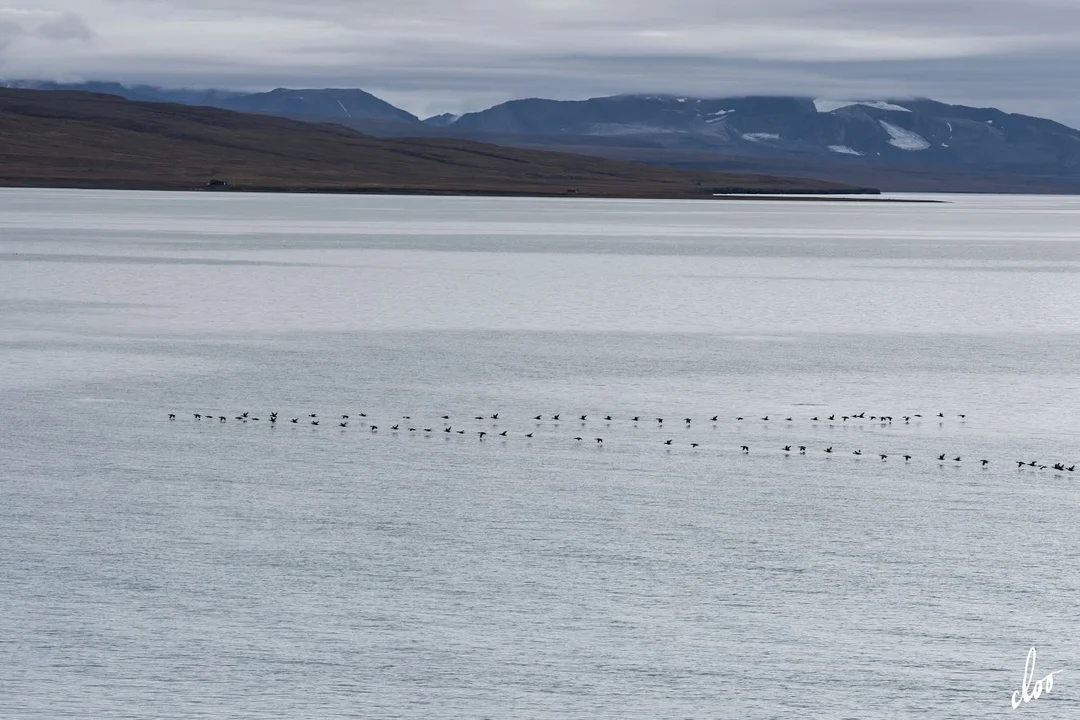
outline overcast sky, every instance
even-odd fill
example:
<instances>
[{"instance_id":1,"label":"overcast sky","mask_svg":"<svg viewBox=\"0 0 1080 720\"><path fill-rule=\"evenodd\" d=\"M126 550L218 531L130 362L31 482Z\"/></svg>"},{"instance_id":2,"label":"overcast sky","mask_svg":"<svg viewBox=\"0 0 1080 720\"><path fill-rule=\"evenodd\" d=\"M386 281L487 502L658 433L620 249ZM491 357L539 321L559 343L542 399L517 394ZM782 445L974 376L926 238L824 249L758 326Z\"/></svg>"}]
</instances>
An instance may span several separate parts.
<instances>
[{"instance_id":1,"label":"overcast sky","mask_svg":"<svg viewBox=\"0 0 1080 720\"><path fill-rule=\"evenodd\" d=\"M360 87L419 115L476 110L519 96L573 99L632 92L671 93L713 97L742 94L794 94L843 99L919 96L1046 116L1080 127L1080 0L181 0L25 0L21 4L0 0L0 76L7 79L112 80L179 86L270 90L274 87Z\"/></svg>"}]
</instances>

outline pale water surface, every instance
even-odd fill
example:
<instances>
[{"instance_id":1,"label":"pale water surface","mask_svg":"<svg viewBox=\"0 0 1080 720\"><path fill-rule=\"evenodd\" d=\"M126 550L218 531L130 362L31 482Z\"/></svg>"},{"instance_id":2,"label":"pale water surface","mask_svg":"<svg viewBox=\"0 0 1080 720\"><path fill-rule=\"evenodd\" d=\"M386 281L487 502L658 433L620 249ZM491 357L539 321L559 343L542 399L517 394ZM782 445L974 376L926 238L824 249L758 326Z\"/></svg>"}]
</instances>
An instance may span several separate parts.
<instances>
[{"instance_id":1,"label":"pale water surface","mask_svg":"<svg viewBox=\"0 0 1080 720\"><path fill-rule=\"evenodd\" d=\"M948 197L949 204L867 204L737 201L691 202L126 193L0 190L0 718L905 718L1080 717L1080 498L1076 473L1016 467L1015 460L1080 462L1080 198ZM1028 647L1038 647L1037 676L1065 667L1050 693L1014 712Z\"/></svg>"}]
</instances>

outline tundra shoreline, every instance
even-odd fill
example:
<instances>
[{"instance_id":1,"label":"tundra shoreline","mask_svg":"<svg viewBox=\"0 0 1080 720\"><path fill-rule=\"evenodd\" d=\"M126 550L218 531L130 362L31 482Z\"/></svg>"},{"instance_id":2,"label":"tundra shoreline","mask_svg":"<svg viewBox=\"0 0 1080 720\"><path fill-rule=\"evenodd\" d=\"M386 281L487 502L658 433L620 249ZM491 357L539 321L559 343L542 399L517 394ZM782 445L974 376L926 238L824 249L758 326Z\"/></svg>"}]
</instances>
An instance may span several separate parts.
<instances>
[{"instance_id":1,"label":"tundra shoreline","mask_svg":"<svg viewBox=\"0 0 1080 720\"><path fill-rule=\"evenodd\" d=\"M749 188L713 188L690 192L642 187L557 189L543 187L512 189L473 187L344 186L315 186L235 185L211 187L191 184L167 183L151 183L121 180L86 181L70 180L0 178L0 188L19 188L178 192L324 194L438 196L493 197L599 198L622 199L763 200L785 200L847 202L931 203L940 201L917 199L881 198L880 191L871 188L768 190Z\"/></svg>"}]
</instances>

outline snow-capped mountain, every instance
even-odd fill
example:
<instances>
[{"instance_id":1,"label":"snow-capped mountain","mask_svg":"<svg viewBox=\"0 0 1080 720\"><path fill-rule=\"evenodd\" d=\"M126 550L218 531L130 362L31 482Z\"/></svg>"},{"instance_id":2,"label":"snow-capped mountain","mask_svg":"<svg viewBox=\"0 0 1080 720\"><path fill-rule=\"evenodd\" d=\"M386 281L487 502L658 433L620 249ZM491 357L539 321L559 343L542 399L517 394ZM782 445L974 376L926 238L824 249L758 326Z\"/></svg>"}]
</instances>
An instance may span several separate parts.
<instances>
[{"instance_id":1,"label":"snow-capped mountain","mask_svg":"<svg viewBox=\"0 0 1080 720\"><path fill-rule=\"evenodd\" d=\"M929 99L897 100L839 100L785 97L751 97L716 99L628 95L577 101L559 101L535 99L511 101L480 112L465 114L448 127L456 131L557 137L619 137L640 146L643 142L658 148L744 155L795 156L802 158L817 155L831 160L868 163L950 165L1020 169L1051 165L1057 170L1080 172L1080 132L1052 121L988 109L943 104Z\"/></svg>"}]
</instances>

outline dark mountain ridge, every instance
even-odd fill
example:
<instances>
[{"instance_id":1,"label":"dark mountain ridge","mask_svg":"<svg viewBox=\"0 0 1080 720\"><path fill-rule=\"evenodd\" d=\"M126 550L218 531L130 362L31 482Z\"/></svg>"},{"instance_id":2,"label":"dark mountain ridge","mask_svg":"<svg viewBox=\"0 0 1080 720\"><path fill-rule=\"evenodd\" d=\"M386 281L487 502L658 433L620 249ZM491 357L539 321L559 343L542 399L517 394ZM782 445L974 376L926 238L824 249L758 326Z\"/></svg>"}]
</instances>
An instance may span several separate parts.
<instances>
[{"instance_id":1,"label":"dark mountain ridge","mask_svg":"<svg viewBox=\"0 0 1080 720\"><path fill-rule=\"evenodd\" d=\"M45 90L64 90L111 94L132 100L206 106L238 111L307 119L312 118L322 120L359 118L390 121L407 124L420 124L417 117L359 89L292 89L278 88L268 92L250 93L221 90L172 89L146 85L124 85L112 82L65 83L37 81L14 81L5 84L13 88Z\"/></svg>"}]
</instances>

